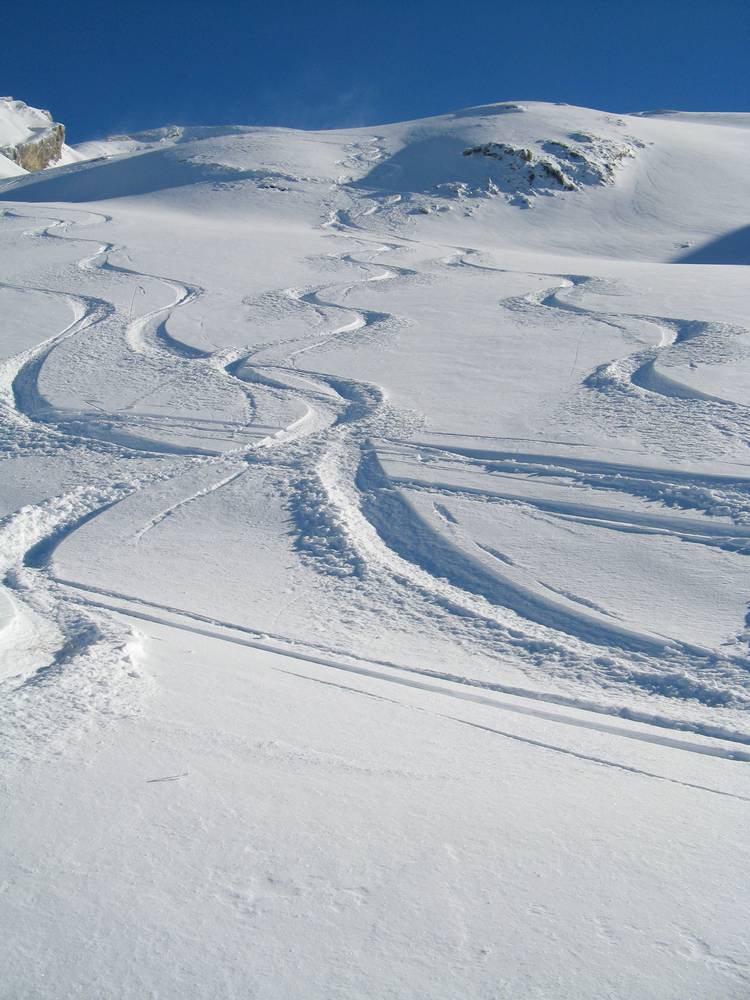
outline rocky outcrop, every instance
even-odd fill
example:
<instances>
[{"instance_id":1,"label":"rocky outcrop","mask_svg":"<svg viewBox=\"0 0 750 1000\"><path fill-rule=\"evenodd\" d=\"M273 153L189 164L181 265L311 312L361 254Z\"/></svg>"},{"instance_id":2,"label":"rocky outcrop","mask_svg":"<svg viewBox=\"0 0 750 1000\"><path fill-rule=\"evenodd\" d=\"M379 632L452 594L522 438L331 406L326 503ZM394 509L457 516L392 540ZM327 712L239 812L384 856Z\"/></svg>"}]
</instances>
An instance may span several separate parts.
<instances>
[{"instance_id":1,"label":"rocky outcrop","mask_svg":"<svg viewBox=\"0 0 750 1000\"><path fill-rule=\"evenodd\" d=\"M548 140L535 143L536 148L522 147L494 141L464 149L463 155L469 157L486 157L499 163L488 179L484 194L493 195L503 193L512 203L529 207L532 197L538 194L553 194L557 191L579 191L589 186L599 186L614 183L617 170L625 160L634 156L643 143L630 137L615 140L579 132L570 134L570 142ZM464 185L463 195L469 193L469 189Z\"/></svg>"},{"instance_id":2,"label":"rocky outcrop","mask_svg":"<svg viewBox=\"0 0 750 1000\"><path fill-rule=\"evenodd\" d=\"M30 107L23 102L6 97L0 99L0 153L15 163L24 170L34 172L42 170L60 160L64 150L65 130L64 125L54 122L49 112Z\"/></svg>"},{"instance_id":3,"label":"rocky outcrop","mask_svg":"<svg viewBox=\"0 0 750 1000\"><path fill-rule=\"evenodd\" d=\"M4 155L16 162L24 169L31 172L42 170L59 160L61 155L65 137L65 130L63 124L53 123L48 129L15 146L5 147L0 150Z\"/></svg>"}]
</instances>

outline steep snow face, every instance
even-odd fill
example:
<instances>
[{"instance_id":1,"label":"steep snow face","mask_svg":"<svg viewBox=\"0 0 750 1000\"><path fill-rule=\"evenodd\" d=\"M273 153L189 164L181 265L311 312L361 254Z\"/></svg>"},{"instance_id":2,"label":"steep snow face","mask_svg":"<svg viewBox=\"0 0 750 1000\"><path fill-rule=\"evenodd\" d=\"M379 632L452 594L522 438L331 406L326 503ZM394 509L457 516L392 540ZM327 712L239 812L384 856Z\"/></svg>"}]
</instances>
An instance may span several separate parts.
<instances>
[{"instance_id":1,"label":"steep snow face","mask_svg":"<svg viewBox=\"0 0 750 1000\"><path fill-rule=\"evenodd\" d=\"M10 97L1 97L0 102L0 178L21 175L28 171L37 171L49 167L78 161L81 157L64 143L65 133L64 126L54 122L49 112L31 107Z\"/></svg>"},{"instance_id":2,"label":"steep snow face","mask_svg":"<svg viewBox=\"0 0 750 1000\"><path fill-rule=\"evenodd\" d=\"M87 161L5 180L0 191L0 401L0 689L7 698L0 750L11 759L2 916L12 960L5 974L8 996L208 997L490 997L667 1000L699 995L745 1000L750 974L743 935L750 913L739 873L749 870L750 366L747 133L737 116L625 115L521 101L373 128L312 133L245 126L160 129L84 145Z\"/></svg>"}]
</instances>

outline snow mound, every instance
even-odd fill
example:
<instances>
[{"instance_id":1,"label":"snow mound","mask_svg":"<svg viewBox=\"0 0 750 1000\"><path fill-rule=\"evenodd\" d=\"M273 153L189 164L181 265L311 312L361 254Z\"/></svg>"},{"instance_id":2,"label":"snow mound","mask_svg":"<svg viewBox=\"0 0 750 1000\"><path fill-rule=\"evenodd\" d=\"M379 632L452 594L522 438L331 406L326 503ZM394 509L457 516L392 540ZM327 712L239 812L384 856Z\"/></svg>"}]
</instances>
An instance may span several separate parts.
<instances>
[{"instance_id":1,"label":"snow mound","mask_svg":"<svg viewBox=\"0 0 750 1000\"><path fill-rule=\"evenodd\" d=\"M531 102L522 104L499 104L463 110L452 115L384 127L367 154L370 170L352 182L359 188L368 188L375 197L396 192L409 200L415 213L445 212L455 206L455 200L495 198L514 206L530 207L539 195L551 198L582 190L616 186L619 172L650 144L642 137L641 119L625 118L593 110ZM423 203L424 196L441 199L437 206Z\"/></svg>"},{"instance_id":2,"label":"snow mound","mask_svg":"<svg viewBox=\"0 0 750 1000\"><path fill-rule=\"evenodd\" d=\"M81 159L107 158L118 155L149 151L188 142L243 134L254 130L251 126L234 125L226 126L190 126L169 125L131 133L118 134L77 144L74 150Z\"/></svg>"}]
</instances>

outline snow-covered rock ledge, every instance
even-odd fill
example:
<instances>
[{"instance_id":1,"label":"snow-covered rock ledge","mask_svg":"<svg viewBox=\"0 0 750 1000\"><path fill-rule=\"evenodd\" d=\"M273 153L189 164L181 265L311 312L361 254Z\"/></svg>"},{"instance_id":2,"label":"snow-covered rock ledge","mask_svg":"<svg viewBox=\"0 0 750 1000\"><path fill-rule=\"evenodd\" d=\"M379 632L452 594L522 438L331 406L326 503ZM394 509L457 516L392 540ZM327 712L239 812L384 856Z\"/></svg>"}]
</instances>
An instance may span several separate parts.
<instances>
[{"instance_id":1,"label":"snow-covered rock ledge","mask_svg":"<svg viewBox=\"0 0 750 1000\"><path fill-rule=\"evenodd\" d=\"M49 165L55 163L60 160L65 133L64 126L55 122L51 127L40 135L16 146L3 147L2 151L5 156L14 161L25 170L31 172L45 169Z\"/></svg>"},{"instance_id":2,"label":"snow-covered rock ledge","mask_svg":"<svg viewBox=\"0 0 750 1000\"><path fill-rule=\"evenodd\" d=\"M55 122L48 111L31 107L11 97L0 97L0 176L11 176L16 173L41 171L48 167L71 162L78 158L65 143L65 126Z\"/></svg>"}]
</instances>

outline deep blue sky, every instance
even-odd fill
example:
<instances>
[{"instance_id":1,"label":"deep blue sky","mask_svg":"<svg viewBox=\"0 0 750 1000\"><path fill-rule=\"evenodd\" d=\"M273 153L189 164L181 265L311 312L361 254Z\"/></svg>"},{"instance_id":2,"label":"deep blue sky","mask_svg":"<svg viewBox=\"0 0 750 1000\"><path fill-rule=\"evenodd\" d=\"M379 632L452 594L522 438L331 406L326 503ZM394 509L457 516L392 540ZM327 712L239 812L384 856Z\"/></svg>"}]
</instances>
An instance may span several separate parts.
<instances>
[{"instance_id":1,"label":"deep blue sky","mask_svg":"<svg viewBox=\"0 0 750 1000\"><path fill-rule=\"evenodd\" d=\"M327 0L204 3L199 0L27 2L6 4L2 17L4 41L0 72L0 92L48 109L67 126L70 141L169 123L258 123L314 128L377 123L440 113L472 105L512 99L562 101L622 112L660 108L750 111L750 0L638 0L594 3L587 0L533 0L374 2Z\"/></svg>"}]
</instances>

